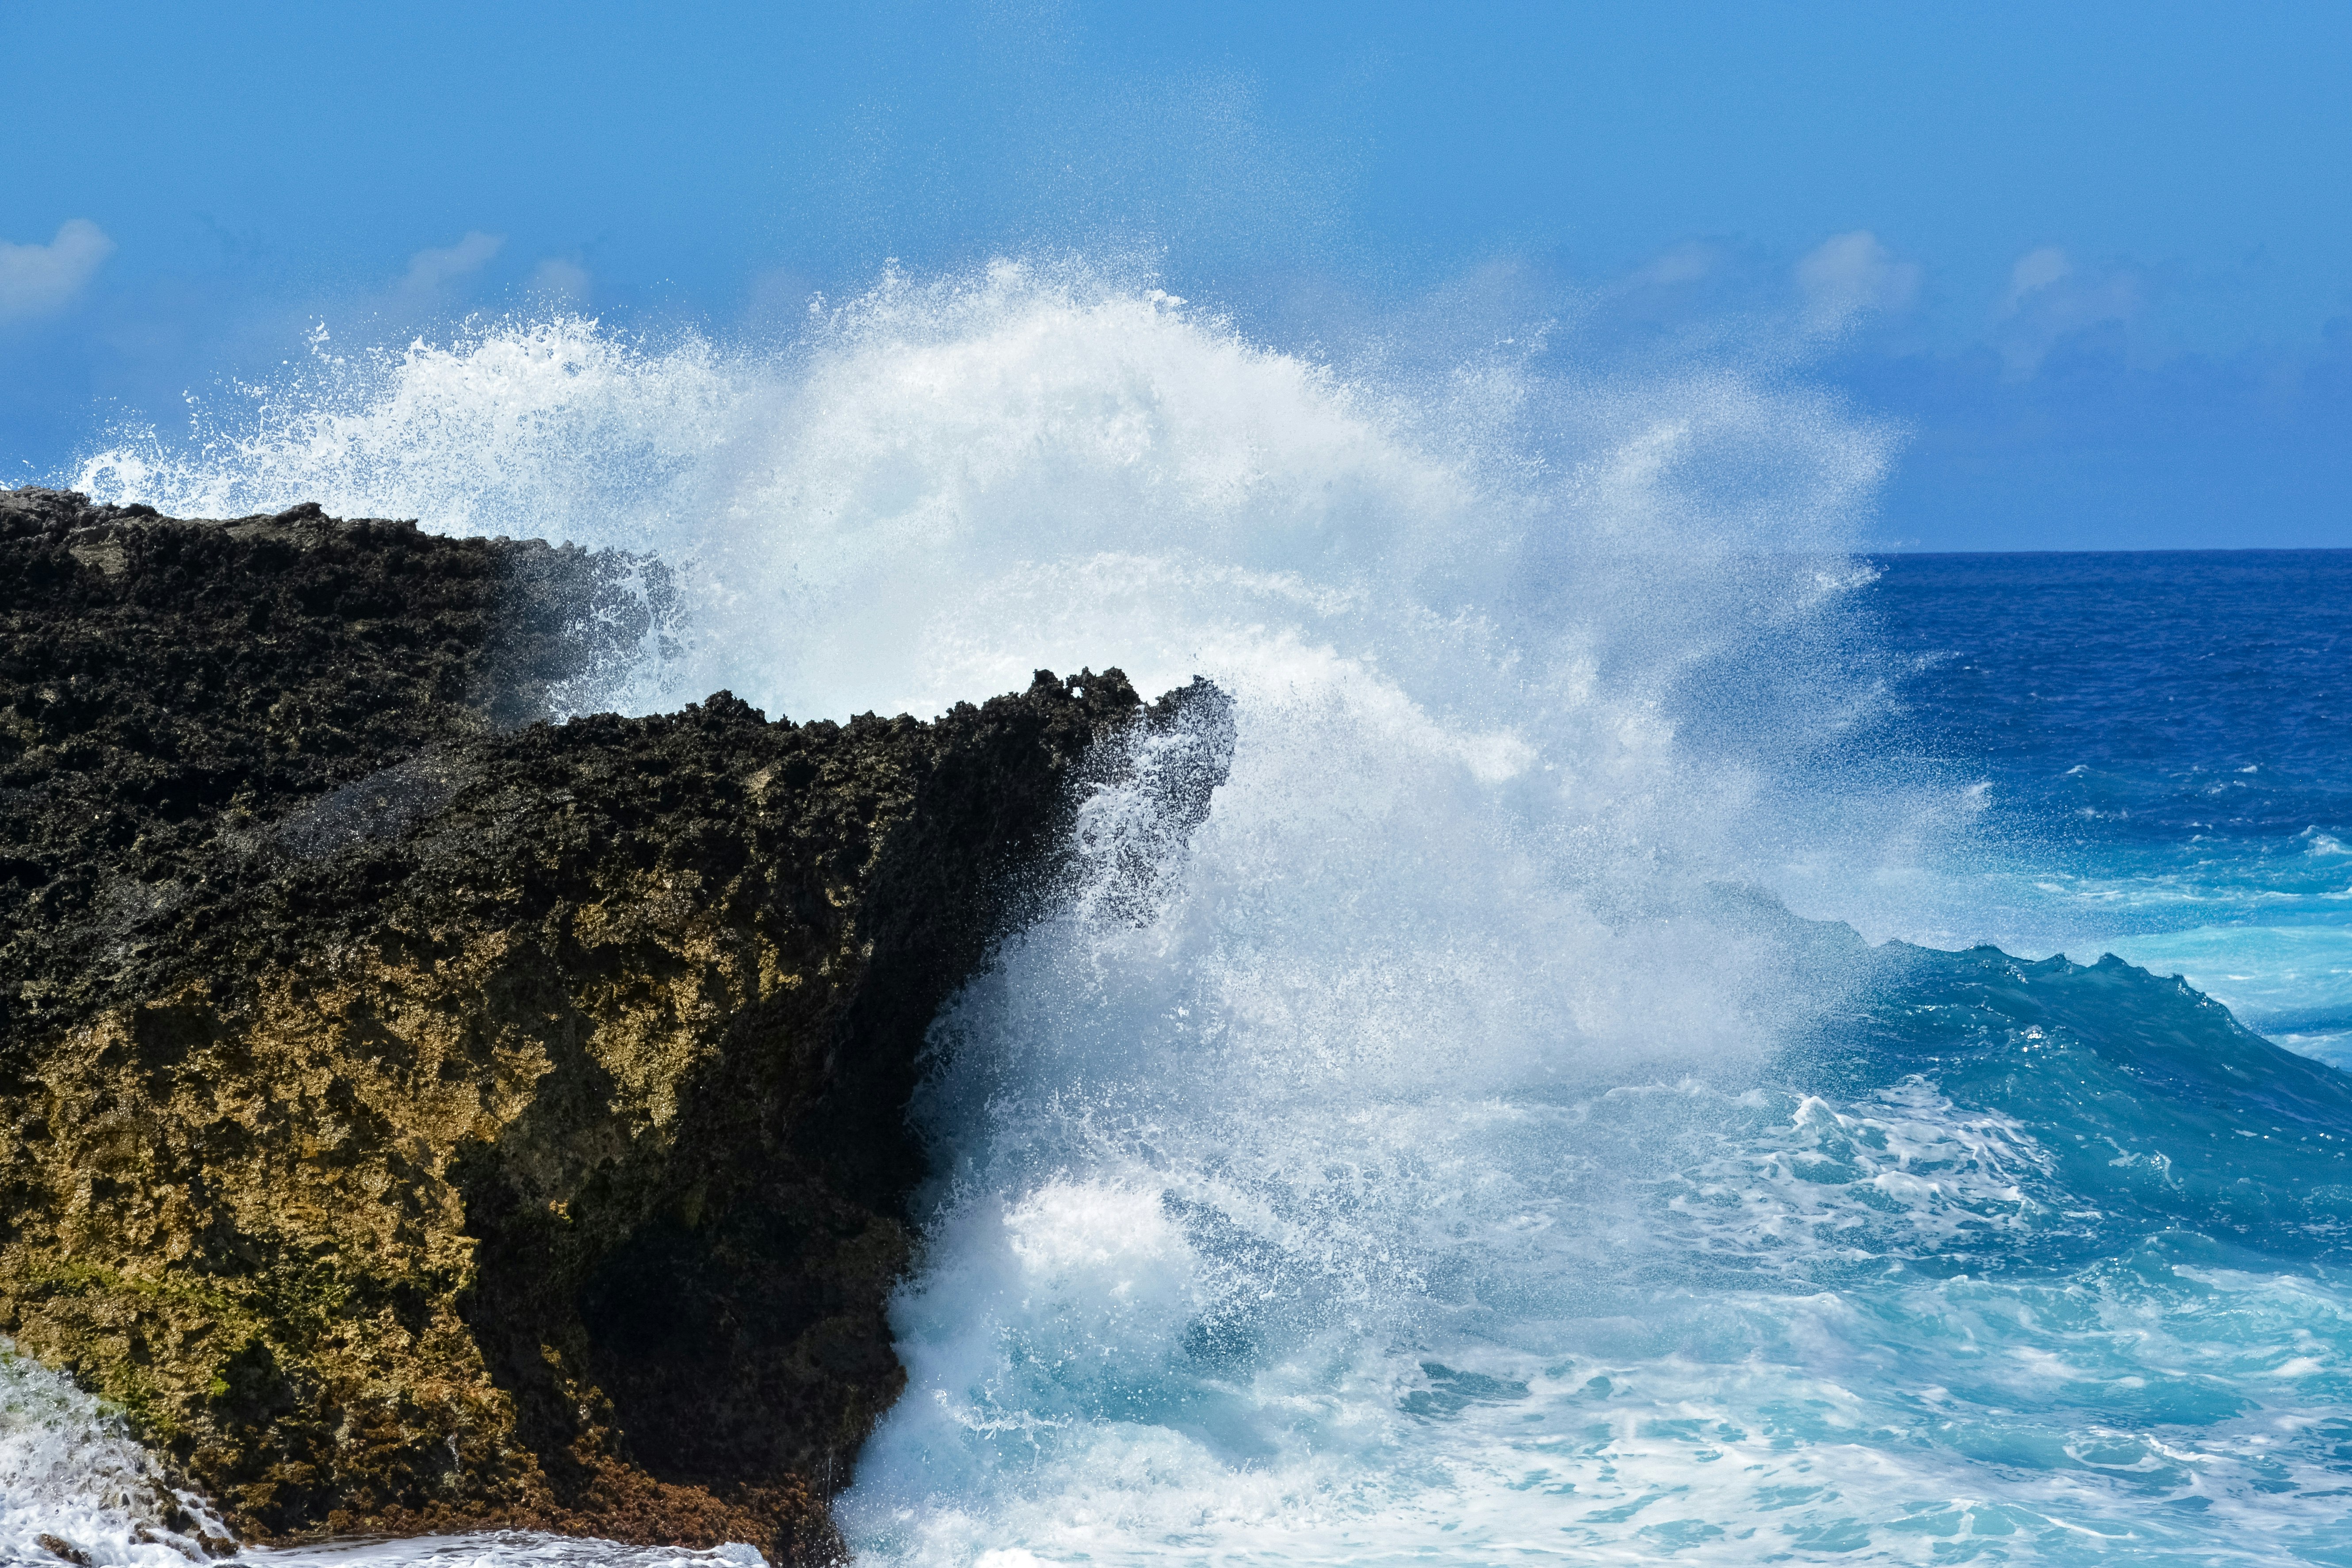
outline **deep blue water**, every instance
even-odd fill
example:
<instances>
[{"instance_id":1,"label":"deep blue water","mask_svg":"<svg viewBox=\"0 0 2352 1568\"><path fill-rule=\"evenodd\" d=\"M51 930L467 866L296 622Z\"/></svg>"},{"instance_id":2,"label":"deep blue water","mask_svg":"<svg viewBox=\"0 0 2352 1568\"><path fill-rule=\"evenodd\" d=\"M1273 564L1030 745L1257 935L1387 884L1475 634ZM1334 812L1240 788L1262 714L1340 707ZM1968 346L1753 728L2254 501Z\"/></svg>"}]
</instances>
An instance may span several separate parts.
<instances>
[{"instance_id":1,"label":"deep blue water","mask_svg":"<svg viewBox=\"0 0 2352 1568\"><path fill-rule=\"evenodd\" d=\"M1971 934L2036 954L2061 950L2085 961L2109 950L2163 973L2181 973L2263 1032L2331 1061L2352 1052L2352 551L1903 556L1884 559L1874 595L1886 636L1908 672L1899 743L1987 781L2000 863Z\"/></svg>"}]
</instances>

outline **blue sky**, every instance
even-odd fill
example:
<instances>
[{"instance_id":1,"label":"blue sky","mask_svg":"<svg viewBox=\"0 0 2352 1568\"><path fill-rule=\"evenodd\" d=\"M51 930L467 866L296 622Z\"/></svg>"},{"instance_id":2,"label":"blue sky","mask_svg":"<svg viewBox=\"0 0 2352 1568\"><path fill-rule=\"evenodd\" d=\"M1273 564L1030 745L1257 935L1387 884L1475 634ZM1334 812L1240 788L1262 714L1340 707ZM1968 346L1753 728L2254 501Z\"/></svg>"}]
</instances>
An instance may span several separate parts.
<instances>
[{"instance_id":1,"label":"blue sky","mask_svg":"<svg viewBox=\"0 0 2352 1568\"><path fill-rule=\"evenodd\" d=\"M778 331L814 289L856 289L890 257L924 270L1034 248L1155 257L1167 283L1277 342L1320 341L1467 290L1506 314L1566 321L1556 353L1596 360L1756 355L1911 432L1877 526L1884 542L1937 549L2352 544L2352 5L178 5L0 0L0 54L11 66L0 181L0 461L20 479L55 474L111 419L175 416L182 395L278 364L313 321L398 341L466 311L562 296L623 324Z\"/></svg>"}]
</instances>

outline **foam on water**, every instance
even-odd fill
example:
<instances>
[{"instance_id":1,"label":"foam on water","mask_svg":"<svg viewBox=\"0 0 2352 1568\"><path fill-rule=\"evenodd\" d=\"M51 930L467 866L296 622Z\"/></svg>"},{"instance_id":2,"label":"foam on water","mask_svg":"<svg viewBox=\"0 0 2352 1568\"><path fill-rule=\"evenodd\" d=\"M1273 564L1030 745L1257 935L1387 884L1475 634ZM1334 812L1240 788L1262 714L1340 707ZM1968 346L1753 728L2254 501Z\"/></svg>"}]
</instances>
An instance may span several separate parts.
<instances>
[{"instance_id":1,"label":"foam on water","mask_svg":"<svg viewBox=\"0 0 2352 1568\"><path fill-rule=\"evenodd\" d=\"M1859 944L1822 946L1748 888L1880 934L1916 928L1923 878L1983 809L1980 796L1855 755L1852 739L1885 700L1847 552L1886 457L1885 437L1813 395L1727 373L1594 381L1511 349L1390 358L1445 370L1384 374L1276 350L1156 289L1068 266L1004 266L932 284L890 276L781 351L633 343L576 319L480 325L446 345L333 358L179 441L124 440L83 466L82 488L186 516L292 505L656 552L671 571L677 610L625 698L650 709L727 687L773 712L925 711L1024 684L1033 668L1120 665L1148 691L1205 675L1226 692L1085 803L1076 889L947 1010L917 1112L938 1153L923 1264L895 1308L909 1391L871 1441L841 1517L875 1563L1427 1559L1989 1561L2319 1561L2347 1347L2344 1295L2319 1269L2147 1241L2175 1219L2077 1189L2101 1177L2024 1097L1953 1085L1892 1046L1854 1047L1811 1083L1790 1043L1827 1041L1885 983ZM1156 813L1171 775L1222 765L1228 776L1189 838ZM2026 1061L2042 1037L1984 1024Z\"/></svg>"},{"instance_id":2,"label":"foam on water","mask_svg":"<svg viewBox=\"0 0 2352 1568\"><path fill-rule=\"evenodd\" d=\"M58 1561L44 1535L81 1552L91 1563L142 1568L207 1561L204 1538L226 1542L229 1533L201 1497L173 1487L130 1436L123 1424L62 1376L16 1353L0 1340L0 1562Z\"/></svg>"}]
</instances>

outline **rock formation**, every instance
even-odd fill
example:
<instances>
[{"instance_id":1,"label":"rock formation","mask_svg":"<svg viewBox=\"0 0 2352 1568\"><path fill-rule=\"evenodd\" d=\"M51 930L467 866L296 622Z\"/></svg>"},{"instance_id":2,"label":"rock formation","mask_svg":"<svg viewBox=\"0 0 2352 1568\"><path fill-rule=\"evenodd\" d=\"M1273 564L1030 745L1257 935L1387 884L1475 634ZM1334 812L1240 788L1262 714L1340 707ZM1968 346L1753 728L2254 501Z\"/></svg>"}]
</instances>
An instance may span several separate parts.
<instances>
[{"instance_id":1,"label":"rock formation","mask_svg":"<svg viewBox=\"0 0 2352 1568\"><path fill-rule=\"evenodd\" d=\"M435 537L409 524L329 520L313 508L229 523L187 523L28 489L0 497L0 1332L122 1409L147 1443L256 1540L504 1523L691 1544L749 1539L778 1560L821 1560L836 1550L824 1503L901 1383L883 1310L909 1255L908 1197L923 1163L902 1118L929 1020L1008 924L1052 889L1057 848L1093 742L1215 698L1201 686L1146 709L1117 671L1056 680L930 721L774 722L724 692L671 716L537 721L583 702L661 627L658 567L538 544Z\"/></svg>"}]
</instances>

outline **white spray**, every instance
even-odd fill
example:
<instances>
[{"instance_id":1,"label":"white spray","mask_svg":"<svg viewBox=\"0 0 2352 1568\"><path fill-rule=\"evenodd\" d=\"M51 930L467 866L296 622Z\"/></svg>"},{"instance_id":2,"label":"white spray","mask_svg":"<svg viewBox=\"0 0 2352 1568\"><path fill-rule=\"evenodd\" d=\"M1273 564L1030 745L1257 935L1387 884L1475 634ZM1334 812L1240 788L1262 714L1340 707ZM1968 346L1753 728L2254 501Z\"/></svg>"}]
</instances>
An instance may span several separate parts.
<instances>
[{"instance_id":1,"label":"white spray","mask_svg":"<svg viewBox=\"0 0 2352 1568\"><path fill-rule=\"evenodd\" d=\"M1120 666L1149 693L1204 675L1232 697L1232 773L1188 845L1137 833L1135 796L1089 802L1089 844L1160 863L1148 904L1096 889L1017 940L946 1016L919 1115L940 1154L925 1265L897 1309L911 1389L870 1446L844 1517L867 1552L913 1560L1210 1557L1280 1543L1307 1556L1442 1546L1476 1500L1507 1492L1491 1424L1559 1365L1557 1323L1607 1313L1644 1232L1625 1170L1667 1169L1708 1144L1750 1065L1823 998L1791 994L1775 937L1725 889L1756 886L1883 930L1911 858L1958 808L1867 771L1807 772L1874 710L1850 595L1869 578L1849 558L1886 442L1819 398L1727 374L1582 382L1507 348L1402 382L1268 348L1162 292L1070 267L1007 265L935 283L890 276L779 353L633 344L579 319L479 325L449 344L344 361L321 343L312 370L184 441L125 440L83 464L80 488L183 515L238 514L317 500L331 511L654 552L676 576L677 621L626 700L650 710L722 688L794 719L942 707L1024 685L1034 668ZM1643 1093L1644 1140L1599 1152L1594 1105ZM1179 732L1137 761L1135 791L1222 738Z\"/></svg>"}]
</instances>

